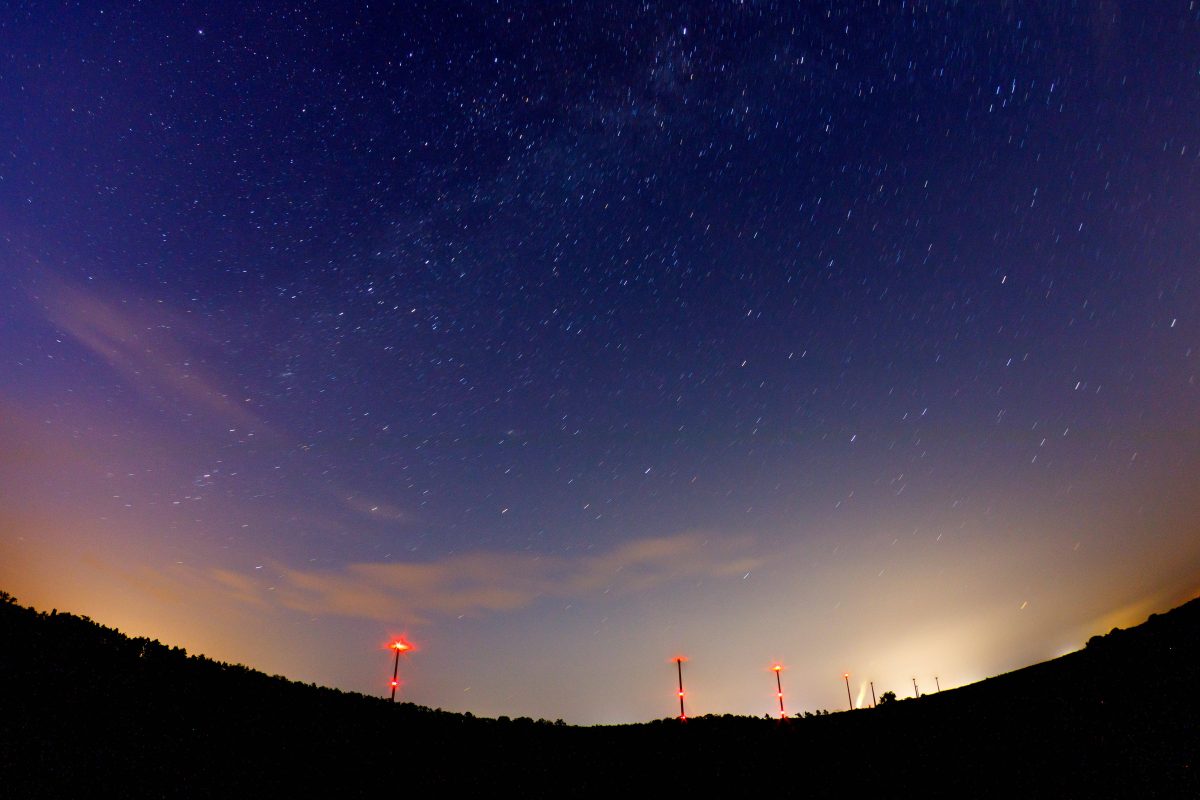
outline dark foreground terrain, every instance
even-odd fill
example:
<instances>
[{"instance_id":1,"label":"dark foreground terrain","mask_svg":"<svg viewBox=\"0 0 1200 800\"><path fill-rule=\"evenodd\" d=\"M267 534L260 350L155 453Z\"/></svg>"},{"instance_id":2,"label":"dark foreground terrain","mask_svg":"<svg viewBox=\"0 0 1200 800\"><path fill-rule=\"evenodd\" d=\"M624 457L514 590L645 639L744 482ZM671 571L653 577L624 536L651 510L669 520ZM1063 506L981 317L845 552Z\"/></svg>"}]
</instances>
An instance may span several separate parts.
<instances>
[{"instance_id":1,"label":"dark foreground terrain","mask_svg":"<svg viewBox=\"0 0 1200 800\"><path fill-rule=\"evenodd\" d=\"M433 792L438 796L591 796L618 789L625 796L699 791L804 796L1200 797L1197 763L1200 759L1200 600L1089 642L1083 651L959 689L864 710L787 721L725 716L612 727L582 728L542 722L480 719L301 684L197 657L146 639L132 638L74 615L38 613L0 595L0 797L313 796L401 796Z\"/></svg>"}]
</instances>

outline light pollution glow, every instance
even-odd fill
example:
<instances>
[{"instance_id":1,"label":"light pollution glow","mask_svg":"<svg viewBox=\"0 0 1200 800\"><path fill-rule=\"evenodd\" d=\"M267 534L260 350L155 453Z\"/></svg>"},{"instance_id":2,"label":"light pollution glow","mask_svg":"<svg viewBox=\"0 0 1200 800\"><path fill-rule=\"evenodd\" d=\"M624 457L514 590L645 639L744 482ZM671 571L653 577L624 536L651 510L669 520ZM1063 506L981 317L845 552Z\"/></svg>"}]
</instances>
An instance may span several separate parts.
<instances>
[{"instance_id":1,"label":"light pollution glow","mask_svg":"<svg viewBox=\"0 0 1200 800\"><path fill-rule=\"evenodd\" d=\"M1188 493L1153 484L1158 503L1125 513L1102 481L1078 480L1070 497L1039 495L1033 486L1020 503L998 497L994 510L973 520L939 524L935 516L853 514L794 520L789 528L821 528L821 540L788 543L786 529L706 545L703 532L676 534L574 559L481 551L433 561L319 568L282 564L264 553L248 557L223 545L221 531L237 519L287 535L282 512L230 504L187 520L170 516L171 455L195 443L57 407L44 397L5 406L0 477L9 491L4 513L0 583L24 602L83 613L133 634L154 636L196 652L303 680L383 695L391 673L375 646L399 625L407 625L423 650L403 664L403 696L418 703L488 715L528 715L582 722L623 722L671 715L673 686L667 658L675 651L688 653L688 713L770 713L775 699L767 668L777 659L788 666L787 702L790 712L845 706L841 674L849 670L858 706L869 698L869 684L908 697L914 675L926 693L937 674L943 690L1054 656L1094 635L1193 597L1200 538L1193 536ZM118 475L137 475L120 496L108 494ZM1004 540L1022 529L1036 531L1019 550Z\"/></svg>"}]
</instances>

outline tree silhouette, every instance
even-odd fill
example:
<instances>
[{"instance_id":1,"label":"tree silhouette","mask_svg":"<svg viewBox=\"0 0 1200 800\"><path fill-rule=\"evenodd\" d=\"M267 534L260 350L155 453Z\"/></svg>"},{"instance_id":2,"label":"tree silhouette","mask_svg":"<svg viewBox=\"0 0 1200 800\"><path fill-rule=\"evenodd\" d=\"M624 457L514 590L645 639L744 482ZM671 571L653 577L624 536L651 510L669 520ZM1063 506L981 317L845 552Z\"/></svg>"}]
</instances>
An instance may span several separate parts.
<instances>
[{"instance_id":1,"label":"tree silhouette","mask_svg":"<svg viewBox=\"0 0 1200 800\"><path fill-rule=\"evenodd\" d=\"M895 692L890 690L884 692L879 699L879 704L881 705L894 702L898 699Z\"/></svg>"}]
</instances>

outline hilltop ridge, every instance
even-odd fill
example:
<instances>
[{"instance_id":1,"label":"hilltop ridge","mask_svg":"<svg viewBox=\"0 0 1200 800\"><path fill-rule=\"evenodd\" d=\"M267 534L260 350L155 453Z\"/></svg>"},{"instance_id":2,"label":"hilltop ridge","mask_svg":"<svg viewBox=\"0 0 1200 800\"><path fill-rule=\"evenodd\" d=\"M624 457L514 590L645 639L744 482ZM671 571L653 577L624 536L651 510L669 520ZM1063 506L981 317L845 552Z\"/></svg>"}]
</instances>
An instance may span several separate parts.
<instances>
[{"instance_id":1,"label":"hilltop ridge","mask_svg":"<svg viewBox=\"0 0 1200 800\"><path fill-rule=\"evenodd\" d=\"M876 790L997 796L1017 791L1029 796L1196 796L1196 759L1200 746L1196 694L1200 669L1200 598L1137 626L1092 638L1081 651L961 688L870 709L783 721L728 715L591 728L541 721L478 718L296 682L200 657L146 638L130 637L80 616L22 608L5 593L0 599L0 781L18 796L59 796L99 785L119 786L124 796L240 796L333 782L343 796L370 795L399 781L406 787L465 793L514 782L522 795L588 795L609 787L755 786L774 774L799 793L834 794L849 785Z\"/></svg>"}]
</instances>

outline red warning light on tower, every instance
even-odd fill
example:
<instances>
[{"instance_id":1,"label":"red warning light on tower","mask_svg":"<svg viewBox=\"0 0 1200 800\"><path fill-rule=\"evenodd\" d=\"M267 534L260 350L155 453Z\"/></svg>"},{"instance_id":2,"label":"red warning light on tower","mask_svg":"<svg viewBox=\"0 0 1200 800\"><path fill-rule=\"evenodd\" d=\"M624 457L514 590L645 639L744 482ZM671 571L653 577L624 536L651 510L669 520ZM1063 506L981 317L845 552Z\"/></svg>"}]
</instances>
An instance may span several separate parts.
<instances>
[{"instance_id":1,"label":"red warning light on tower","mask_svg":"<svg viewBox=\"0 0 1200 800\"><path fill-rule=\"evenodd\" d=\"M780 719L786 719L787 717L784 706L784 695L782 691L781 680L781 673L783 669L783 665L779 663L775 663L771 668L776 677L777 687L777 697L779 704Z\"/></svg>"},{"instance_id":2,"label":"red warning light on tower","mask_svg":"<svg viewBox=\"0 0 1200 800\"><path fill-rule=\"evenodd\" d=\"M684 699L684 691L682 679L682 665L687 659L683 656L676 656L673 660L676 664L677 668L678 682L678 690L677 694L679 701L680 712L679 719L684 722L687 719L685 710Z\"/></svg>"},{"instance_id":3,"label":"red warning light on tower","mask_svg":"<svg viewBox=\"0 0 1200 800\"><path fill-rule=\"evenodd\" d=\"M400 683L398 679L398 667L401 654L407 654L416 650L413 644L408 641L404 636L400 636L393 639L386 647L394 652L394 663L392 680L390 682L391 696L391 701L394 702L396 691Z\"/></svg>"}]
</instances>

